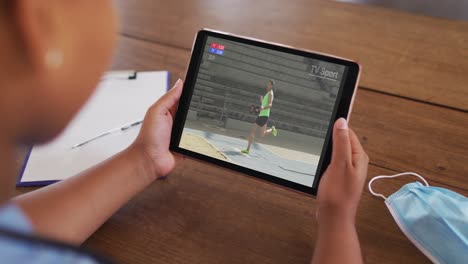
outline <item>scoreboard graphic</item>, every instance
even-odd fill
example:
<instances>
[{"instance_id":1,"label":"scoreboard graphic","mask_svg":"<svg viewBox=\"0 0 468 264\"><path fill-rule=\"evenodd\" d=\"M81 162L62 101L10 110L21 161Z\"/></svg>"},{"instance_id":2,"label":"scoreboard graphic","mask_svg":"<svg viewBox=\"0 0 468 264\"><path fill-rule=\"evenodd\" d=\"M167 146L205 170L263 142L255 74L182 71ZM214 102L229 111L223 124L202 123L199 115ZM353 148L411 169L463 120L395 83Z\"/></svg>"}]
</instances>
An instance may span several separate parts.
<instances>
[{"instance_id":1,"label":"scoreboard graphic","mask_svg":"<svg viewBox=\"0 0 468 264\"><path fill-rule=\"evenodd\" d=\"M225 46L217 43L211 43L210 46L209 52L217 55L223 55L224 53Z\"/></svg>"}]
</instances>

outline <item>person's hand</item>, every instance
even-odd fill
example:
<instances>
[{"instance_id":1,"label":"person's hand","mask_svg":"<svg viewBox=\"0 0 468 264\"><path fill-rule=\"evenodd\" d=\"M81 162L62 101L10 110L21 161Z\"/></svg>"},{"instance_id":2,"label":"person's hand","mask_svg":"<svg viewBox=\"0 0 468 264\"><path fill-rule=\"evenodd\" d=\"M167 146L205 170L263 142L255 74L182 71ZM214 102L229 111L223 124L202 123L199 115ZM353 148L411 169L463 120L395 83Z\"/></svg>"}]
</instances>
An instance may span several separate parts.
<instances>
[{"instance_id":1,"label":"person's hand","mask_svg":"<svg viewBox=\"0 0 468 264\"><path fill-rule=\"evenodd\" d=\"M323 176L320 182L317 200L318 198L317 219L319 225L337 221L350 223L354 224L355 216L365 180L367 175L367 171L369 159L362 147L355 133L349 128L345 119L340 117L335 123L333 130L333 150L331 162Z\"/></svg>"},{"instance_id":2,"label":"person's hand","mask_svg":"<svg viewBox=\"0 0 468 264\"><path fill-rule=\"evenodd\" d=\"M156 178L166 176L175 166L175 157L169 150L170 141L173 122L178 105L179 99L181 95L183 85L183 81L179 79L171 90L170 90L153 105L148 110L146 114L139 134L135 141L130 148L136 149L144 154L143 156L148 159L150 169Z\"/></svg>"}]
</instances>

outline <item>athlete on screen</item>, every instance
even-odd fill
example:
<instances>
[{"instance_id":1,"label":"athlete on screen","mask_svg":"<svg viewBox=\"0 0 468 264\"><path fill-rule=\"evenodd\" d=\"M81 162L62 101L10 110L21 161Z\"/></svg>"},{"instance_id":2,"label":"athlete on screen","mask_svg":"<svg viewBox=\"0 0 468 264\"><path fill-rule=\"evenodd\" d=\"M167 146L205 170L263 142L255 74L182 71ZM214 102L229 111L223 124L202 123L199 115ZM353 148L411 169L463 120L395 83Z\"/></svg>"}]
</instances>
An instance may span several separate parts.
<instances>
[{"instance_id":1,"label":"athlete on screen","mask_svg":"<svg viewBox=\"0 0 468 264\"><path fill-rule=\"evenodd\" d=\"M272 134L273 136L277 136L277 131L275 127L267 128L267 123L269 119L270 113L272 106L274 96L273 92L273 88L275 84L275 80L269 80L266 89L266 93L264 97L260 97L261 106L259 110L260 110L259 114L255 122L253 123L251 131L249 136L247 148L240 151L245 154L249 154L251 146L254 140L257 127L261 127L261 137Z\"/></svg>"}]
</instances>

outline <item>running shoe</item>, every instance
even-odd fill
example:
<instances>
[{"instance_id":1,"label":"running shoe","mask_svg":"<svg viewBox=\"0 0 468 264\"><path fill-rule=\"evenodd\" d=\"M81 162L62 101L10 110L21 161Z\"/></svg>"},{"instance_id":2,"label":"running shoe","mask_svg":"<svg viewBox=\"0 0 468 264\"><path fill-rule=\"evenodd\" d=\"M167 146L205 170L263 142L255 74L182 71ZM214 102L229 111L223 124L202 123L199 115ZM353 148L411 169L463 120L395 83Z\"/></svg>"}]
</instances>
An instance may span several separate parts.
<instances>
[{"instance_id":1,"label":"running shoe","mask_svg":"<svg viewBox=\"0 0 468 264\"><path fill-rule=\"evenodd\" d=\"M276 126L272 126L271 130L272 128L272 134L273 136L277 136L277 131L275 127Z\"/></svg>"},{"instance_id":2,"label":"running shoe","mask_svg":"<svg viewBox=\"0 0 468 264\"><path fill-rule=\"evenodd\" d=\"M249 150L247 149L242 150L240 151L245 154L249 154Z\"/></svg>"}]
</instances>

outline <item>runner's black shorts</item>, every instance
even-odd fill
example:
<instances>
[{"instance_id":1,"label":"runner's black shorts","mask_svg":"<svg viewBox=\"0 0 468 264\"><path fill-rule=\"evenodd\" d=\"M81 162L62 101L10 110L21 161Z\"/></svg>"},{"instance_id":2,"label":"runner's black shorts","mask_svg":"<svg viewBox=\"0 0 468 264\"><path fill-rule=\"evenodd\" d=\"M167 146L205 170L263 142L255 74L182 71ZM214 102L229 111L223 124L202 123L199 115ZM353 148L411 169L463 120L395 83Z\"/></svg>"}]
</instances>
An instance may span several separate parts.
<instances>
[{"instance_id":1,"label":"runner's black shorts","mask_svg":"<svg viewBox=\"0 0 468 264\"><path fill-rule=\"evenodd\" d=\"M268 121L269 117L267 116L258 116L255 122L258 126L263 127Z\"/></svg>"}]
</instances>

